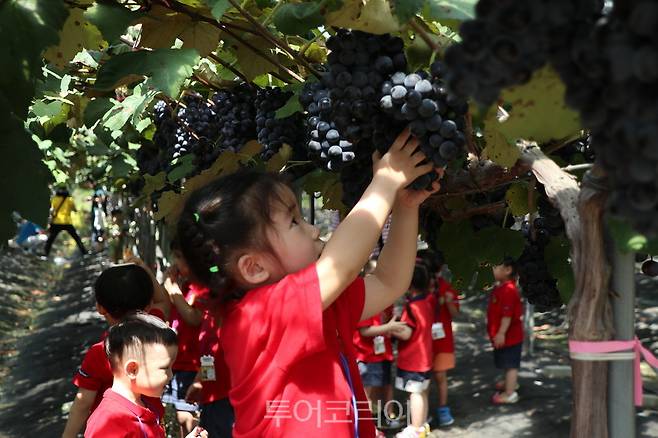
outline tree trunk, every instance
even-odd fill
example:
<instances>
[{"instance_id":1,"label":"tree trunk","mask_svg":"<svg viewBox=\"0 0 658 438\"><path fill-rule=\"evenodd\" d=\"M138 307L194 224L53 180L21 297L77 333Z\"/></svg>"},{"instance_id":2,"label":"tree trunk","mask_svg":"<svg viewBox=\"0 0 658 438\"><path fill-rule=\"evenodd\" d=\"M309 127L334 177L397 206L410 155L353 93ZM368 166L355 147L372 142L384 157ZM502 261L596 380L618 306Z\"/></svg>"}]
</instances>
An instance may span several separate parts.
<instances>
[{"instance_id":1,"label":"tree trunk","mask_svg":"<svg viewBox=\"0 0 658 438\"><path fill-rule=\"evenodd\" d=\"M603 217L607 192L596 180L596 168L587 174L583 182L578 202L578 208L581 226L579 235L572 241L575 260L574 270L576 278L574 294L569 305L569 340L584 341L602 341L611 339L613 333L612 314L609 299L610 268L604 241L604 224ZM608 438L607 395L608 362L573 360L572 367L573 402L571 424L571 438L589 437Z\"/></svg>"}]
</instances>

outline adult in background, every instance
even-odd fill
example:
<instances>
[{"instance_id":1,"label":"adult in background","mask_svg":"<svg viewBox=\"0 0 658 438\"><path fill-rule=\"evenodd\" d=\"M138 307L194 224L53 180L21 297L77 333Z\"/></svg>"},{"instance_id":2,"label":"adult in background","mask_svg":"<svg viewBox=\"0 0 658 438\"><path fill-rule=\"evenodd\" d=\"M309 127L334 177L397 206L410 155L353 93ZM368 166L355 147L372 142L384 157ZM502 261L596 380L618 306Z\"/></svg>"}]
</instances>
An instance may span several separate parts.
<instances>
[{"instance_id":1,"label":"adult in background","mask_svg":"<svg viewBox=\"0 0 658 438\"><path fill-rule=\"evenodd\" d=\"M65 187L59 187L56 191L55 195L51 201L51 212L49 228L49 234L45 249L46 258L49 255L52 245L60 231L67 231L70 236L74 239L82 255L85 255L87 252L75 228L72 223L71 213L77 210L73 200L68 191Z\"/></svg>"}]
</instances>

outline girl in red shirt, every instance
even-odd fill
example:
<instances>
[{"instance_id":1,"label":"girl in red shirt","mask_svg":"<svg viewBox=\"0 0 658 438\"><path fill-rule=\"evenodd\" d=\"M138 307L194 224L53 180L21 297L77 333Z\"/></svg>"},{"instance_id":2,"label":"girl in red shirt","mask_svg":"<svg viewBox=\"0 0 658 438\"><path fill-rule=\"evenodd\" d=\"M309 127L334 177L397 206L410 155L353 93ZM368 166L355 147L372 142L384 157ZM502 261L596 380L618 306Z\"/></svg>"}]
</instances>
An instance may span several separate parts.
<instances>
[{"instance_id":1,"label":"girl in red shirt","mask_svg":"<svg viewBox=\"0 0 658 438\"><path fill-rule=\"evenodd\" d=\"M375 430L356 364L352 336L358 322L381 312L403 294L410 280L415 260L419 205L439 187L436 183L431 191L414 191L405 189L414 179L434 169L431 164L420 164L426 157L418 149L418 143L405 129L384 156L374 159L373 179L361 199L335 231L326 245L319 238L320 231L303 219L294 193L277 175L245 170L223 177L192 193L179 218L178 229L184 256L196 277L218 294L224 303L220 343L231 375L230 401L235 411L234 437L288 437L321 435L335 437L374 437ZM364 278L358 276L392 210L392 227L375 272Z\"/></svg>"},{"instance_id":2,"label":"girl in red shirt","mask_svg":"<svg viewBox=\"0 0 658 438\"><path fill-rule=\"evenodd\" d=\"M409 393L411 422L409 426L395 436L398 438L416 438L423 437L428 433L426 424L429 406L428 396L432 363L432 342L431 331L434 309L432 297L428 293L430 277L427 268L422 262L418 262L415 267L405 308L402 314L401 321L408 325L398 333L393 334L400 340L398 348L396 388Z\"/></svg>"},{"instance_id":3,"label":"girl in red shirt","mask_svg":"<svg viewBox=\"0 0 658 438\"><path fill-rule=\"evenodd\" d=\"M487 331L494 348L494 361L497 368L504 370L504 381L496 383L496 389L500 391L493 396L493 404L501 404L516 403L519 399L517 391L518 371L520 366L523 338L523 330L521 318L522 314L522 305L520 296L516 283L517 273L516 262L510 258L506 258L502 263L493 267L493 275L498 284L491 293L487 311Z\"/></svg>"}]
</instances>

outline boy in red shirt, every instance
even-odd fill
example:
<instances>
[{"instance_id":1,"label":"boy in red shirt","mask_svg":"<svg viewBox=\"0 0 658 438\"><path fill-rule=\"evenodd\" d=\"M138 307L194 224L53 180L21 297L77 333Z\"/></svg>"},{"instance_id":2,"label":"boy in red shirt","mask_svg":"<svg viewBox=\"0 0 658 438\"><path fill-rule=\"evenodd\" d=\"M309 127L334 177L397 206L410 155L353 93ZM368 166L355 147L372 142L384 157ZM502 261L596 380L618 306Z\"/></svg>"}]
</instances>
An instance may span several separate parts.
<instances>
[{"instance_id":1,"label":"boy in red shirt","mask_svg":"<svg viewBox=\"0 0 658 438\"><path fill-rule=\"evenodd\" d=\"M394 336L401 340L398 345L396 388L409 393L411 424L396 435L396 438L416 438L425 437L429 432L427 422L429 404L428 396L432 363L432 344L431 329L434 311L433 298L428 294L429 282L429 274L425 265L421 262L416 263L406 304L400 320L407 325Z\"/></svg>"},{"instance_id":2,"label":"boy in red shirt","mask_svg":"<svg viewBox=\"0 0 658 438\"><path fill-rule=\"evenodd\" d=\"M161 423L164 410L160 401L160 397L172 373L171 367L175 359L177 351L177 342L176 333L163 321L157 317L145 314L136 314L127 317L110 329L105 341L105 349L110 362L114 378L112 387L104 392L102 401L89 419L85 431L85 438L165 438L165 431ZM208 437L207 432L198 428L187 437Z\"/></svg>"},{"instance_id":3,"label":"boy in red shirt","mask_svg":"<svg viewBox=\"0 0 658 438\"><path fill-rule=\"evenodd\" d=\"M169 312L170 302L164 291L157 282L152 274L139 259L133 259L133 263L129 263L113 266L103 271L95 282L94 289L97 310L106 320L111 327L129 314L146 309L152 314L165 320ZM72 405L62 438L75 438L83 429L88 417L101 401L104 391L112 386L113 374L104 347L105 332L100 341L89 348L84 357L81 365L73 379L73 383L79 388Z\"/></svg>"},{"instance_id":4,"label":"boy in red shirt","mask_svg":"<svg viewBox=\"0 0 658 438\"><path fill-rule=\"evenodd\" d=\"M437 409L438 426L448 426L454 423L447 401L448 395L448 384L447 371L455 367L454 341L452 327L452 319L459 314L459 301L458 294L450 283L441 277L441 270L444 264L443 256L439 253L427 253L424 258L430 270L432 296L434 308L434 315L432 327L433 369L438 388L439 407Z\"/></svg>"},{"instance_id":5,"label":"boy in red shirt","mask_svg":"<svg viewBox=\"0 0 658 438\"><path fill-rule=\"evenodd\" d=\"M494 348L494 361L497 368L504 369L504 381L496 383L496 389L500 391L493 396L493 404L499 404L516 403L519 399L517 390L518 371L520 366L523 338L523 330L521 318L522 314L522 305L520 296L516 283L517 272L516 263L512 258L506 258L502 263L493 267L493 275L498 284L491 293L487 313L487 331Z\"/></svg>"},{"instance_id":6,"label":"boy in red shirt","mask_svg":"<svg viewBox=\"0 0 658 438\"><path fill-rule=\"evenodd\" d=\"M371 412L378 414L378 425L385 419L389 421L392 417L392 411L387 411L383 417L379 414L384 407L388 408L394 407L386 404L393 398L391 382L391 368L393 357L392 345L390 336L401 331L407 325L393 317L391 306L383 312L368 319L358 323L353 339L359 371L370 406ZM378 436L384 436L382 432L378 432Z\"/></svg>"}]
</instances>

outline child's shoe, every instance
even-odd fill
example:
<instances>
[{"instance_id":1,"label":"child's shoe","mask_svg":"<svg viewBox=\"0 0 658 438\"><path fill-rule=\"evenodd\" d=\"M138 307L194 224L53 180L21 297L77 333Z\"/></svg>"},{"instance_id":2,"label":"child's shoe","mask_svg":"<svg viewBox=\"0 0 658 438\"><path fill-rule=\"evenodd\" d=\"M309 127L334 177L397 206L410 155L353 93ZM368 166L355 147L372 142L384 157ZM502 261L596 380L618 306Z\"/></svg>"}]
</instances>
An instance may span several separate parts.
<instances>
[{"instance_id":1,"label":"child's shoe","mask_svg":"<svg viewBox=\"0 0 658 438\"><path fill-rule=\"evenodd\" d=\"M505 389L505 382L503 381L499 381L495 383L495 389L498 391L504 391ZM520 387L520 386L517 382L515 389L515 391L518 391Z\"/></svg>"},{"instance_id":2,"label":"child's shoe","mask_svg":"<svg viewBox=\"0 0 658 438\"><path fill-rule=\"evenodd\" d=\"M516 391L509 395L509 396L504 393L497 393L493 396L492 401L493 403L497 405L504 404L513 404L517 402L518 402L519 398L518 394Z\"/></svg>"},{"instance_id":3,"label":"child's shoe","mask_svg":"<svg viewBox=\"0 0 658 438\"><path fill-rule=\"evenodd\" d=\"M426 438L426 429L423 427L419 428L409 425L404 429L400 432L395 435L396 438Z\"/></svg>"},{"instance_id":4,"label":"child's shoe","mask_svg":"<svg viewBox=\"0 0 658 438\"><path fill-rule=\"evenodd\" d=\"M452 425L454 423L454 419L451 414L449 406L444 406L437 409L438 422L440 427L444 427Z\"/></svg>"}]
</instances>

